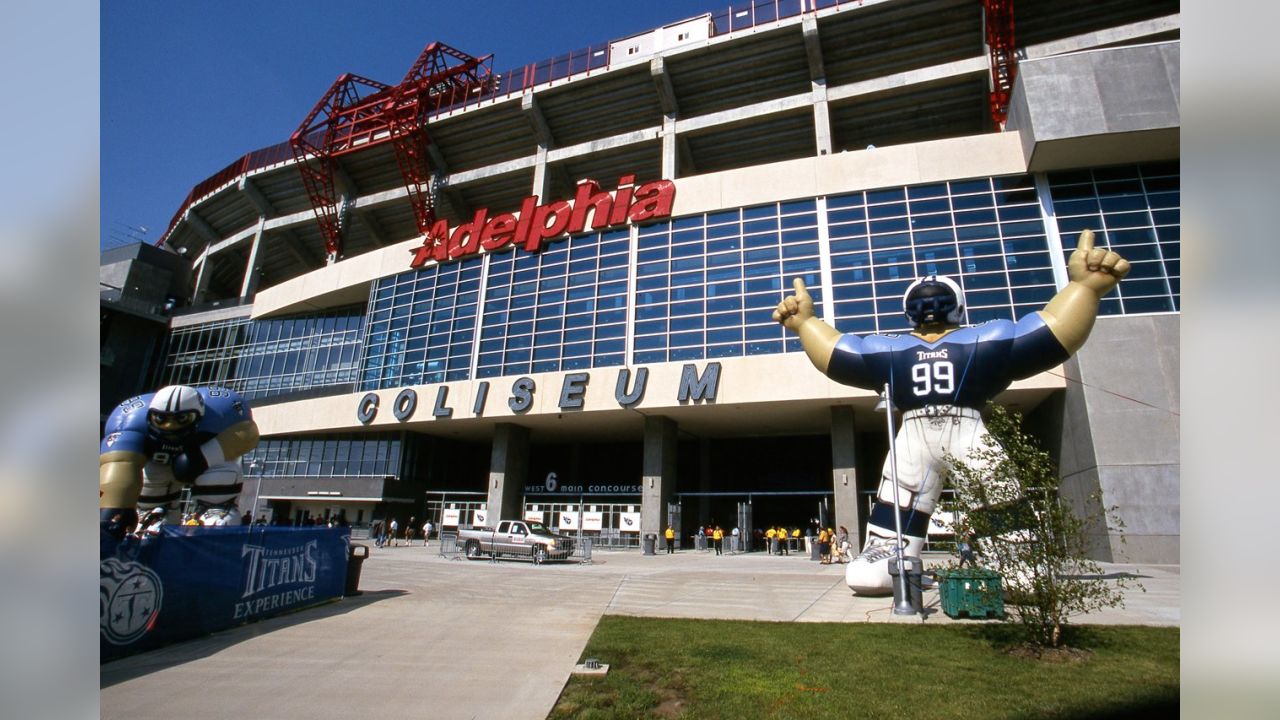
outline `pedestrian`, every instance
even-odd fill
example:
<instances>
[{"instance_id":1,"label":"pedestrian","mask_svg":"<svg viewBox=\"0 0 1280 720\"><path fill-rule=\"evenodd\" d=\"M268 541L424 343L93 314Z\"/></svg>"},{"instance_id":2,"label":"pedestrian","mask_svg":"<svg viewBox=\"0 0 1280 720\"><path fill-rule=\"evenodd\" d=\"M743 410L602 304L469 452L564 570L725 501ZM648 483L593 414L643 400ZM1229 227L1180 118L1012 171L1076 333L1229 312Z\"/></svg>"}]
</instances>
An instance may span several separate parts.
<instances>
[{"instance_id":1,"label":"pedestrian","mask_svg":"<svg viewBox=\"0 0 1280 720\"><path fill-rule=\"evenodd\" d=\"M405 537L407 546L411 546L417 530L416 523L416 516L411 516L405 528Z\"/></svg>"},{"instance_id":2,"label":"pedestrian","mask_svg":"<svg viewBox=\"0 0 1280 720\"><path fill-rule=\"evenodd\" d=\"M392 517L389 527L389 538L392 546L397 546L398 542L397 535L399 528L398 520Z\"/></svg>"},{"instance_id":3,"label":"pedestrian","mask_svg":"<svg viewBox=\"0 0 1280 720\"><path fill-rule=\"evenodd\" d=\"M831 564L831 535L827 529L820 529L817 538L819 549L819 554L820 564Z\"/></svg>"},{"instance_id":4,"label":"pedestrian","mask_svg":"<svg viewBox=\"0 0 1280 720\"><path fill-rule=\"evenodd\" d=\"M722 550L724 533L721 527L715 526L713 530L712 535L716 556L722 555Z\"/></svg>"},{"instance_id":5,"label":"pedestrian","mask_svg":"<svg viewBox=\"0 0 1280 720\"><path fill-rule=\"evenodd\" d=\"M740 529L736 526L731 530L732 543L730 548L732 552L739 552L743 550L742 543L741 545Z\"/></svg>"},{"instance_id":6,"label":"pedestrian","mask_svg":"<svg viewBox=\"0 0 1280 720\"><path fill-rule=\"evenodd\" d=\"M695 540L695 549L702 550L706 550L706 534L704 528L699 525Z\"/></svg>"},{"instance_id":7,"label":"pedestrian","mask_svg":"<svg viewBox=\"0 0 1280 720\"><path fill-rule=\"evenodd\" d=\"M960 558L958 566L963 568L967 562L971 568L976 568L976 558L973 549L973 533L970 531L961 536L957 543L957 548Z\"/></svg>"},{"instance_id":8,"label":"pedestrian","mask_svg":"<svg viewBox=\"0 0 1280 720\"><path fill-rule=\"evenodd\" d=\"M383 525L382 521L379 519L374 519L371 524L370 529L370 537L374 542L376 547L382 547L382 536L381 536Z\"/></svg>"},{"instance_id":9,"label":"pedestrian","mask_svg":"<svg viewBox=\"0 0 1280 720\"><path fill-rule=\"evenodd\" d=\"M784 526L780 526L778 530L779 532L779 542L781 549L781 554L789 557L789 546L790 544L787 530Z\"/></svg>"},{"instance_id":10,"label":"pedestrian","mask_svg":"<svg viewBox=\"0 0 1280 720\"><path fill-rule=\"evenodd\" d=\"M668 554L674 554L675 536L675 531L669 524L665 530L666 550Z\"/></svg>"},{"instance_id":11,"label":"pedestrian","mask_svg":"<svg viewBox=\"0 0 1280 720\"><path fill-rule=\"evenodd\" d=\"M155 537L161 535L166 516L166 509L162 506L158 506L147 511L139 521L135 533L140 538L146 538Z\"/></svg>"},{"instance_id":12,"label":"pedestrian","mask_svg":"<svg viewBox=\"0 0 1280 720\"><path fill-rule=\"evenodd\" d=\"M111 517L104 529L116 542L121 542L124 538L131 530L126 523L122 512L116 512Z\"/></svg>"},{"instance_id":13,"label":"pedestrian","mask_svg":"<svg viewBox=\"0 0 1280 720\"><path fill-rule=\"evenodd\" d=\"M848 532L846 526L840 526L837 538L837 552L840 563L848 562L850 558L850 545Z\"/></svg>"},{"instance_id":14,"label":"pedestrian","mask_svg":"<svg viewBox=\"0 0 1280 720\"><path fill-rule=\"evenodd\" d=\"M423 524L422 528L423 538L423 547L427 547L429 539L431 522L428 521Z\"/></svg>"}]
</instances>

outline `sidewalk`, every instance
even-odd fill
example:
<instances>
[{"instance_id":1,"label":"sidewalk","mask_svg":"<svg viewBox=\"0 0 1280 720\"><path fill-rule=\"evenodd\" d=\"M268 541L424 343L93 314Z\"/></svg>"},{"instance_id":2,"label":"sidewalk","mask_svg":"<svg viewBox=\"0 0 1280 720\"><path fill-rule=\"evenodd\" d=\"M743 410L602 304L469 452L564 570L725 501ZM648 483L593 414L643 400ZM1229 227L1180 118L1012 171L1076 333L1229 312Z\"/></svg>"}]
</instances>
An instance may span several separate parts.
<instances>
[{"instance_id":1,"label":"sidewalk","mask_svg":"<svg viewBox=\"0 0 1280 720\"><path fill-rule=\"evenodd\" d=\"M221 718L232 716L303 718L349 714L443 718L543 719L549 713L599 619L603 614L805 622L904 622L893 615L891 598L856 598L844 584L844 565L824 566L800 556L740 555L682 551L673 555L596 551L593 564L534 564L513 559L497 563L441 558L433 546L373 549L363 568L360 596L110 663L101 667L102 718ZM1078 623L1180 625L1180 566L1106 564L1105 576L1133 575L1147 590L1126 593L1126 606L1078 619ZM928 624L957 622L940 613L936 589L924 595ZM947 555L925 555L926 566L946 561Z\"/></svg>"}]
</instances>

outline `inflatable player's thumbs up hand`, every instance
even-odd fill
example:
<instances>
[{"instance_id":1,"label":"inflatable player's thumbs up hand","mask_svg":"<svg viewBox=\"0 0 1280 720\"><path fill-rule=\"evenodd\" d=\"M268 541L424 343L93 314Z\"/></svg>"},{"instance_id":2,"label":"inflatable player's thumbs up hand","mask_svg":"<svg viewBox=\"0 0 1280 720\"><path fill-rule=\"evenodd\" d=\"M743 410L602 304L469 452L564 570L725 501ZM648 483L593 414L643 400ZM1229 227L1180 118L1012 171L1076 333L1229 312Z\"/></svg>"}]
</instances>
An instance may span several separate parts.
<instances>
[{"instance_id":1,"label":"inflatable player's thumbs up hand","mask_svg":"<svg viewBox=\"0 0 1280 720\"><path fill-rule=\"evenodd\" d=\"M1088 229L1080 233L1077 247L1070 256L1067 265L1069 279L1090 288L1100 297L1111 291L1130 271L1130 263L1110 249L1094 247L1094 233Z\"/></svg>"},{"instance_id":2,"label":"inflatable player's thumbs up hand","mask_svg":"<svg viewBox=\"0 0 1280 720\"><path fill-rule=\"evenodd\" d=\"M773 320L780 323L790 331L798 333L800 327L807 320L814 317L814 303L803 280L796 277L793 282L794 294L786 297L779 304L772 315Z\"/></svg>"}]
</instances>

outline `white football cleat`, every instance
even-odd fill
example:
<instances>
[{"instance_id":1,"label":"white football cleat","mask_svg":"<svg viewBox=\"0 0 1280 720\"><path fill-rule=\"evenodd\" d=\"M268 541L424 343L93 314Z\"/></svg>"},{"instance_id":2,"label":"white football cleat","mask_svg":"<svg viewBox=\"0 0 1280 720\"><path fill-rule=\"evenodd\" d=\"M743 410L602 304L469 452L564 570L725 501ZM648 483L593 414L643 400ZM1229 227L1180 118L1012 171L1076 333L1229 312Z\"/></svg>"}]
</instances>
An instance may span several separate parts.
<instances>
[{"instance_id":1,"label":"white football cleat","mask_svg":"<svg viewBox=\"0 0 1280 720\"><path fill-rule=\"evenodd\" d=\"M853 593L860 596L887 596L893 594L893 578L889 572L889 561L896 557L896 543L893 537L883 537L876 535L869 535L863 549L846 567L846 583ZM924 538L903 535L905 545L903 557L919 557L924 544Z\"/></svg>"}]
</instances>

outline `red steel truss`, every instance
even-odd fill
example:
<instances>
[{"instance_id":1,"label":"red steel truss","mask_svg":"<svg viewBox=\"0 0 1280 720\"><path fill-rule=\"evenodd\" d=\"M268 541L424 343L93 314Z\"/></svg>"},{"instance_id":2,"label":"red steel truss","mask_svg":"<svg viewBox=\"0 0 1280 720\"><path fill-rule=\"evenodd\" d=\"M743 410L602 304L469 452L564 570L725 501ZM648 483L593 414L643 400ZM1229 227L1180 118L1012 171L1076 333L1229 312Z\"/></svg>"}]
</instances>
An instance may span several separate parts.
<instances>
[{"instance_id":1,"label":"red steel truss","mask_svg":"<svg viewBox=\"0 0 1280 720\"><path fill-rule=\"evenodd\" d=\"M478 59L438 42L431 43L423 51L399 85L391 86L348 73L338 78L289 139L291 147L324 239L327 256L335 259L341 254L342 218L338 208L334 177L340 155L393 141L397 160L413 209L419 233L428 234L435 220L427 119L433 114L496 89L490 65L492 54Z\"/></svg>"},{"instance_id":2,"label":"red steel truss","mask_svg":"<svg viewBox=\"0 0 1280 720\"><path fill-rule=\"evenodd\" d=\"M1007 115L1008 105L1016 74L1017 62L1014 29L1014 15L1013 0L983 0L984 12L985 40L990 52L991 88L989 95L989 108L993 122L999 127L1003 125Z\"/></svg>"}]
</instances>

